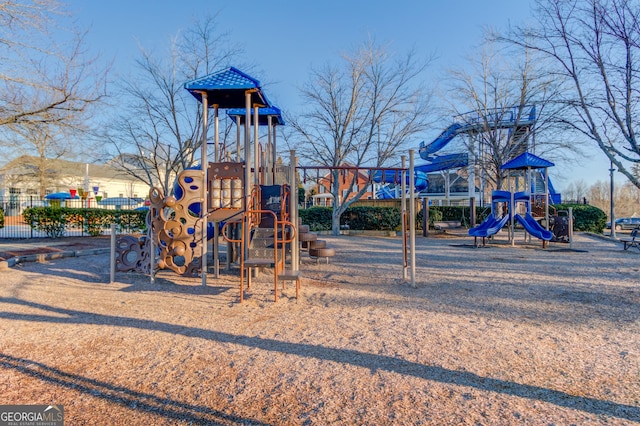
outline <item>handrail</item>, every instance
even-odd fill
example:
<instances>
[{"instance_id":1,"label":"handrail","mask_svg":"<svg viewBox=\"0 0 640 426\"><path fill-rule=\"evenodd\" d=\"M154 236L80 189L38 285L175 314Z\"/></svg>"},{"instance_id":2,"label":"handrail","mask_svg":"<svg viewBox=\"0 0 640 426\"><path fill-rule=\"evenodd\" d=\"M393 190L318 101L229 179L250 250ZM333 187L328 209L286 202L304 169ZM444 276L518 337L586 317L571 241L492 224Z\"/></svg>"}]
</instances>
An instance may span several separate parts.
<instances>
[{"instance_id":1,"label":"handrail","mask_svg":"<svg viewBox=\"0 0 640 426\"><path fill-rule=\"evenodd\" d=\"M295 225L291 222L287 220L281 220L283 221L278 221L278 225L282 225L283 236L284 234L285 226L289 225L291 227L292 233L291 237L287 239L283 239L277 240L281 243L292 243L297 233Z\"/></svg>"},{"instance_id":2,"label":"handrail","mask_svg":"<svg viewBox=\"0 0 640 426\"><path fill-rule=\"evenodd\" d=\"M288 200L291 194L290 188L288 185L284 185L283 195L281 199L281 203L280 208L282 219L286 221L289 219L290 215L287 208L288 208Z\"/></svg>"},{"instance_id":3,"label":"handrail","mask_svg":"<svg viewBox=\"0 0 640 426\"><path fill-rule=\"evenodd\" d=\"M250 202L246 209L245 214L249 212L256 212L255 206L260 206L261 190L260 185L254 185L251 190L250 197ZM258 226L261 221L261 217L258 213L255 218L255 222Z\"/></svg>"},{"instance_id":4,"label":"handrail","mask_svg":"<svg viewBox=\"0 0 640 426\"><path fill-rule=\"evenodd\" d=\"M253 218L257 217L260 218L262 214L271 214L274 219L273 235L274 245L274 296L276 303L278 295L277 289L278 281L278 276L282 266L285 262L285 244L294 241L296 234L296 228L294 224L287 220L278 220L277 215L272 210L265 210L258 209L254 210L248 210L244 212L240 221L226 222L223 226L221 232L224 240L228 242L237 243L241 243L240 256L240 302L243 303L244 293L245 252L248 242L245 237L247 234L245 229L252 229L255 225ZM227 236L225 231L227 226L232 223L237 224L242 222L241 240L234 239ZM284 237L285 233L285 228L288 226L292 229L291 235L287 238ZM282 238L278 238L278 231L282 231ZM278 256L280 249L282 257L279 262Z\"/></svg>"},{"instance_id":5,"label":"handrail","mask_svg":"<svg viewBox=\"0 0 640 426\"><path fill-rule=\"evenodd\" d=\"M227 237L225 231L228 225L233 224L238 224L242 222L242 220L238 220L234 221L226 221L221 229L221 233L223 238L226 242L235 243L240 243L242 242L241 238L240 240L232 239Z\"/></svg>"}]
</instances>

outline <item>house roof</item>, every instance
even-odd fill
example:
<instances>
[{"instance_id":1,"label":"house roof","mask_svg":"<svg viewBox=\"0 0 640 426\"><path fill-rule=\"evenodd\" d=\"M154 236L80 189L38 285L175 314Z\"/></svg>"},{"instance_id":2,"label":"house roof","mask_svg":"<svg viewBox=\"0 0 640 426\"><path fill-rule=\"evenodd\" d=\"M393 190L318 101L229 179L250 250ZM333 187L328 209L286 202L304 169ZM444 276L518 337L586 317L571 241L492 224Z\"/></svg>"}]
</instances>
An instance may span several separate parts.
<instances>
[{"instance_id":1,"label":"house roof","mask_svg":"<svg viewBox=\"0 0 640 426\"><path fill-rule=\"evenodd\" d=\"M64 176L85 176L88 163L82 162L77 162L61 159L46 159L46 167L48 173ZM38 157L33 156L23 155L9 162L0 168L0 174L25 175L32 175L36 173L38 165L42 160ZM89 176L95 180L103 179L107 180L116 179L130 179L130 177L121 171L107 165L90 163L89 166Z\"/></svg>"}]
</instances>

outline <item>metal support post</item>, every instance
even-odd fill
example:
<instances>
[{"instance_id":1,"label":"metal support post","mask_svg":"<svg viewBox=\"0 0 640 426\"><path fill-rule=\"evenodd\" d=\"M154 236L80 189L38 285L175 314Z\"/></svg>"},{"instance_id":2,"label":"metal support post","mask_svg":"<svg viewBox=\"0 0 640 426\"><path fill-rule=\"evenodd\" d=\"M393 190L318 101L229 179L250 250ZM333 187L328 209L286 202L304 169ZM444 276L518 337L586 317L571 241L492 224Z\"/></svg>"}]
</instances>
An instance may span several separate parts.
<instances>
[{"instance_id":1,"label":"metal support post","mask_svg":"<svg viewBox=\"0 0 640 426\"><path fill-rule=\"evenodd\" d=\"M207 271L208 267L207 262L208 251L207 228L207 218L208 206L207 199L208 195L207 190L207 168L208 164L207 155L207 139L208 117L208 98L206 92L202 92L203 122L201 158L202 186L202 196L200 217L203 222L202 225L202 234L201 238L202 250L201 263L202 285L207 286Z\"/></svg>"},{"instance_id":2,"label":"metal support post","mask_svg":"<svg viewBox=\"0 0 640 426\"><path fill-rule=\"evenodd\" d=\"M610 170L609 168L610 176L610 225L611 223L610 230L610 234L611 238L616 239L615 220L615 212L614 189L614 172L617 170L613 167L613 163L610 159Z\"/></svg>"},{"instance_id":3,"label":"metal support post","mask_svg":"<svg viewBox=\"0 0 640 426\"><path fill-rule=\"evenodd\" d=\"M412 148L409 152L409 157L410 195L410 207L409 222L410 234L411 276L411 284L412 288L416 288L416 283L415 279L416 271L416 267L415 263L416 261L415 238L415 187L414 178L415 174L414 169L414 151Z\"/></svg>"},{"instance_id":4,"label":"metal support post","mask_svg":"<svg viewBox=\"0 0 640 426\"><path fill-rule=\"evenodd\" d=\"M110 258L110 283L115 283L116 257L116 224L111 224L110 248L111 257Z\"/></svg>"},{"instance_id":5,"label":"metal support post","mask_svg":"<svg viewBox=\"0 0 640 426\"><path fill-rule=\"evenodd\" d=\"M296 231L299 229L298 218L297 180L297 175L296 171L297 165L296 150L290 150L290 182L291 188L290 195L290 219L296 229L294 237L291 243L291 267L294 272L299 270L299 233Z\"/></svg>"},{"instance_id":6,"label":"metal support post","mask_svg":"<svg viewBox=\"0 0 640 426\"><path fill-rule=\"evenodd\" d=\"M401 159L401 166L403 170L401 172L401 211L403 250L403 279L407 280L407 272L408 274L407 266L405 262L406 258L406 244L407 240L406 235L407 231L405 222L407 218L406 199L407 194L406 191L406 185L407 173L405 169L406 167L406 156L402 154Z\"/></svg>"}]
</instances>

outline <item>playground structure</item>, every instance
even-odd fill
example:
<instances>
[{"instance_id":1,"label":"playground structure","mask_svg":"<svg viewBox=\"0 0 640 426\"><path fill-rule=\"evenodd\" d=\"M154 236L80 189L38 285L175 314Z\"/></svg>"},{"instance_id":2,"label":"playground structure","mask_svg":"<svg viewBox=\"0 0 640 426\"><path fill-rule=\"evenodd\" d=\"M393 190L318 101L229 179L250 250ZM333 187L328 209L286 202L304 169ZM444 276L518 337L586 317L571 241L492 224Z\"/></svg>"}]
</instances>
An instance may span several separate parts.
<instances>
[{"instance_id":1,"label":"playground structure","mask_svg":"<svg viewBox=\"0 0 640 426\"><path fill-rule=\"evenodd\" d=\"M308 231L298 222L297 197L291 189L296 188L297 164L295 151L291 150L289 167L277 164L275 126L284 124L280 110L269 103L260 86L259 81L232 67L188 82L183 86L203 105L201 165L184 170L178 175L172 194L165 194L160 188L152 187L150 191L150 204L147 219L148 234L140 238L125 235L112 243L112 250L116 253L112 268L112 280L116 270L121 271L137 271L149 274L153 283L156 269L168 269L185 276L201 276L203 285L207 285L209 246L213 249L213 274L218 279L220 268L219 253L220 235L226 243L226 267L229 271L232 262L238 262L240 271L239 300L244 301L245 289L250 289L252 276L260 269L270 267L274 272L274 302L278 300L279 282L294 281L297 299L300 287L300 241L305 241L310 257L327 259L336 253ZM237 125L236 155L224 154L218 138L219 109L228 109L227 116ZM207 161L209 108L213 109L214 147L214 162ZM264 148L259 142L258 129L260 125L268 127L268 140ZM415 259L412 264L412 284L415 285ZM411 159L410 173L413 173L413 151L410 149ZM316 169L336 169L329 166ZM405 261L405 279L408 265Z\"/></svg>"},{"instance_id":2,"label":"playground structure","mask_svg":"<svg viewBox=\"0 0 640 426\"><path fill-rule=\"evenodd\" d=\"M227 243L227 270L234 259L240 264L240 302L244 298L245 286L250 289L252 272L257 268L270 267L274 269L274 297L277 302L279 281L295 281L297 298L300 285L297 229L297 203L290 190L295 184L295 152L291 150L291 167L276 167L276 143L275 126L284 124L280 110L269 102L262 90L259 81L233 67L185 83L184 87L202 104L203 118L201 159L200 166L184 170L177 176L173 194L164 194L160 188L151 188L147 236L135 241L129 237L121 238L116 244L119 250L116 263L118 270L139 270L150 274L152 282L156 268L169 269L178 274L189 276L201 276L203 285L207 284L209 244L213 246L213 272L217 279L220 270L219 253L220 235ZM238 128L235 160L228 155L224 162L218 132L219 109L225 109ZM207 161L207 150L210 143L207 134L210 107L213 111L214 147L214 162ZM268 126L268 140L264 150L259 141L258 130L259 125ZM245 130L242 142L242 126Z\"/></svg>"},{"instance_id":3,"label":"playground structure","mask_svg":"<svg viewBox=\"0 0 640 426\"><path fill-rule=\"evenodd\" d=\"M441 173L444 179L444 188L446 200L450 198L451 183L450 170L466 169L468 184L468 197L476 197L476 187L480 188L478 196L480 205L484 205L484 177L480 175L479 185L476 185L476 159L487 155L481 142L483 133L492 132L498 133L503 131L505 140L510 140L513 158L527 151L530 144L528 139L533 139L534 134L533 127L537 119L535 105L526 105L503 108L498 108L486 111L474 111L456 116L453 123L430 143L421 142L419 149L420 157L428 163L416 166L416 170L428 174L437 172ZM450 152L453 140L461 137L466 138L465 152ZM560 194L556 193L550 181L548 187L553 203L560 203ZM532 174L531 179L541 180L543 176Z\"/></svg>"},{"instance_id":4,"label":"playground structure","mask_svg":"<svg viewBox=\"0 0 640 426\"><path fill-rule=\"evenodd\" d=\"M531 178L532 171L539 169L544 169L545 183L545 191L540 194L545 199L549 199L548 188L548 168L555 164L525 151L517 157L502 165L500 169L509 171L509 191L498 190L492 191L491 212L484 222L469 230L469 235L474 237L474 242L477 246L477 238L481 236L484 247L487 237L491 237L501 230L506 224L510 224L509 240L514 244L515 222L519 223L529 235L542 240L544 248L554 237L554 233L547 228L550 222L549 209L549 204L545 203L544 216L536 218L532 214L532 202L539 199L535 191L534 182ZM514 191L518 186L518 178L511 174L518 171L522 176L525 187L523 191ZM545 227L539 224L539 219L544 219Z\"/></svg>"}]
</instances>

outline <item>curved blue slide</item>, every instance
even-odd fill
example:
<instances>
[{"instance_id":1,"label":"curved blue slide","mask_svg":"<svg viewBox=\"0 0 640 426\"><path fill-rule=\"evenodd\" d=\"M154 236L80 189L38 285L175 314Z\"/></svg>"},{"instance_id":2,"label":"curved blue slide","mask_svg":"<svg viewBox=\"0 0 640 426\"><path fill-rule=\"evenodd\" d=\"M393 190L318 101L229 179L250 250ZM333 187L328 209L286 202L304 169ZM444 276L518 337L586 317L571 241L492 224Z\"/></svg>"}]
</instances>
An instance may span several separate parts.
<instances>
[{"instance_id":1,"label":"curved blue slide","mask_svg":"<svg viewBox=\"0 0 640 426\"><path fill-rule=\"evenodd\" d=\"M431 155L439 151L451 141L459 132L462 127L461 123L454 123L442 132L434 141L427 145L420 146L419 151L420 156L422 159L429 160Z\"/></svg>"},{"instance_id":2,"label":"curved blue slide","mask_svg":"<svg viewBox=\"0 0 640 426\"><path fill-rule=\"evenodd\" d=\"M518 214L515 215L516 220L523 225L526 231L535 237L545 241L550 241L553 237L553 233L550 231L544 228L535 220L531 214L527 212L524 217Z\"/></svg>"},{"instance_id":3,"label":"curved blue slide","mask_svg":"<svg viewBox=\"0 0 640 426\"><path fill-rule=\"evenodd\" d=\"M373 175L373 181L379 183L392 183L397 185L402 182L401 175L399 172L376 170ZM418 192L428 188L428 181L426 173L416 170L414 172L414 189ZM382 187L376 194L377 198L382 199L391 199L396 198L395 193L391 191L389 187ZM406 178L406 185L410 184L410 178L407 173Z\"/></svg>"},{"instance_id":4,"label":"curved blue slide","mask_svg":"<svg viewBox=\"0 0 640 426\"><path fill-rule=\"evenodd\" d=\"M466 167L468 164L468 153L458 153L456 154L451 154L441 155L429 158L430 163L418 166L414 169L425 173L450 169L455 168Z\"/></svg>"},{"instance_id":5,"label":"curved blue slide","mask_svg":"<svg viewBox=\"0 0 640 426\"><path fill-rule=\"evenodd\" d=\"M376 197L379 199L392 199L396 198L395 190L393 193L388 186L385 186L381 188L376 192Z\"/></svg>"},{"instance_id":6,"label":"curved blue slide","mask_svg":"<svg viewBox=\"0 0 640 426\"><path fill-rule=\"evenodd\" d=\"M469 236L480 237L487 237L491 236L495 234L501 229L502 229L509 219L508 214L499 219L492 214L490 214L481 224L468 230Z\"/></svg>"}]
</instances>

